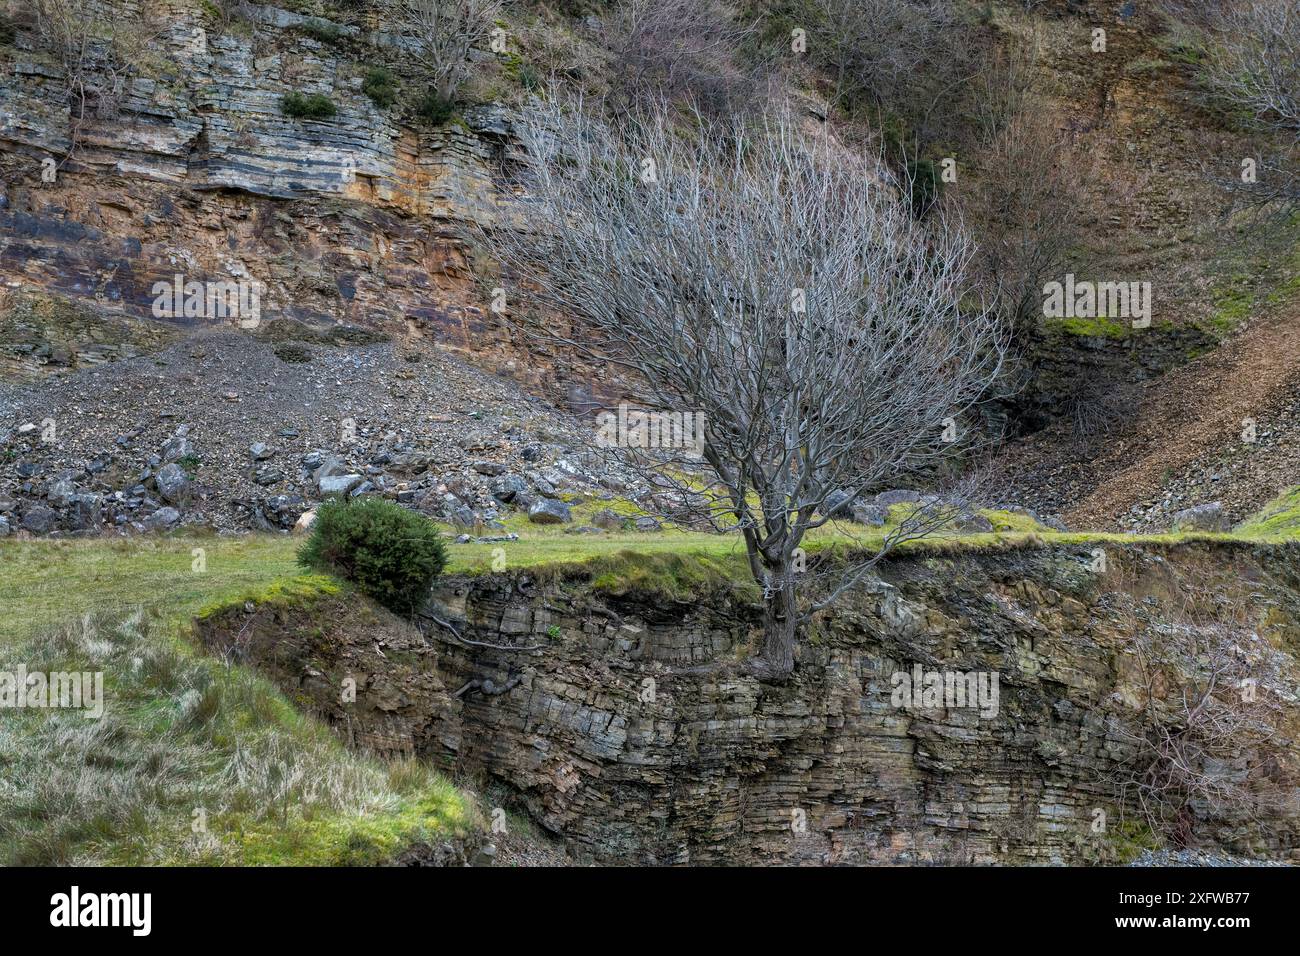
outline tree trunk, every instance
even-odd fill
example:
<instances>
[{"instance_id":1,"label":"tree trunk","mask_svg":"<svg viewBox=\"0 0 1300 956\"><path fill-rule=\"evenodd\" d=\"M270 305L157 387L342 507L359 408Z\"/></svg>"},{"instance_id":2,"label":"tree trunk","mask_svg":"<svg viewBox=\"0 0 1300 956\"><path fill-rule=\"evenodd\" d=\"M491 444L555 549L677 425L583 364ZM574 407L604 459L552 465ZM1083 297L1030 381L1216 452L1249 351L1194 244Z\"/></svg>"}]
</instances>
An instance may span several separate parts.
<instances>
[{"instance_id":1,"label":"tree trunk","mask_svg":"<svg viewBox=\"0 0 1300 956\"><path fill-rule=\"evenodd\" d=\"M764 672L775 678L784 679L792 673L794 665L794 649L796 636L797 614L794 587L787 582L773 591L765 603L763 626L763 650L761 656ZM774 570L773 576L780 578Z\"/></svg>"}]
</instances>

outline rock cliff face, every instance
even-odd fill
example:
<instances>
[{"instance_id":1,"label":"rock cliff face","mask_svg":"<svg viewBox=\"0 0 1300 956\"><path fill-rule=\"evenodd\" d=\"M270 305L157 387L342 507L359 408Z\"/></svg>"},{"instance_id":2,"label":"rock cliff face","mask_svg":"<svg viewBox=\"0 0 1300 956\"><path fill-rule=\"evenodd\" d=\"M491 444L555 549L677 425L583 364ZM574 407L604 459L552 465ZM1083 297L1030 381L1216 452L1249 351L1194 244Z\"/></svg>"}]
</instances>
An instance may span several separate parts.
<instances>
[{"instance_id":1,"label":"rock cliff face","mask_svg":"<svg viewBox=\"0 0 1300 956\"><path fill-rule=\"evenodd\" d=\"M345 322L430 337L490 369L580 404L593 386L581 377L557 377L553 363L532 344L530 361L512 325L486 307L492 295L476 285L463 238L467 222L510 224L509 196L500 179L512 158L509 111L497 105L469 107L441 127L406 125L404 111L378 108L361 89L366 65L400 53L395 38L363 26L336 25L331 39L309 29L322 20L271 6L248 4L248 19L237 28L222 26L199 0L154 0L144 9L133 0L88 0L85 15L127 24L146 37L153 55L124 83L119 109L107 117L88 115L73 144L72 100L61 67L38 41L24 4L8 2L14 39L0 49L0 274L10 290L40 290L97 308L108 317L151 318L155 282L246 280L262 283L262 314L318 324ZM289 92L326 95L338 110L328 121L284 116L280 100ZM108 53L100 44L91 48L91 72ZM48 159L58 167L53 183L41 179ZM41 355L67 343L35 343Z\"/></svg>"},{"instance_id":2,"label":"rock cliff face","mask_svg":"<svg viewBox=\"0 0 1300 956\"><path fill-rule=\"evenodd\" d=\"M1146 835L1122 786L1145 687L1136 655L1145 637L1166 643L1185 625L1186 581L1208 583L1223 599L1196 627L1227 628L1257 683L1258 699L1282 727L1280 751L1267 755L1243 746L1234 772L1256 782L1284 780L1295 771L1300 639L1300 565L1289 551L1183 548L1162 553L1114 549L1103 572L1089 550L1039 549L964 557L895 559L873 585L837 608L800 646L795 678L785 686L763 683L726 664L752 653L756 616L747 605L720 593L688 604L600 593L581 576L544 583L509 574L446 581L430 602L425 633L375 612L346 609L230 611L203 623L207 642L253 659L357 744L384 753L413 753L506 783L535 820L598 860L629 863L1069 863L1118 860ZM1294 857L1300 821L1292 790L1290 803L1256 820L1194 800L1185 824L1195 842L1272 858ZM911 674L928 672L997 675L995 706L944 706L897 697L898 673ZM1161 677L1163 694L1174 696L1180 679L1170 672ZM356 680L356 701L347 701L347 677Z\"/></svg>"}]
</instances>

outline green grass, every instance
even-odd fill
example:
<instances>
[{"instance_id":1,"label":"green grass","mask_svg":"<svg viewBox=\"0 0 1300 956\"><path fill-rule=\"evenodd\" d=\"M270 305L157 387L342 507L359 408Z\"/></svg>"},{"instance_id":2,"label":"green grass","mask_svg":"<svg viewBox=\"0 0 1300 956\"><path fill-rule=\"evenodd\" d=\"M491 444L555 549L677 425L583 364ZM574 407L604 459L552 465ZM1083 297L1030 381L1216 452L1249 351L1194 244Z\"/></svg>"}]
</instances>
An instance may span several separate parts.
<instances>
[{"instance_id":1,"label":"green grass","mask_svg":"<svg viewBox=\"0 0 1300 956\"><path fill-rule=\"evenodd\" d=\"M7 610L0 618L0 643L31 636L39 630L88 611L128 612L144 605L154 622L169 630L193 617L206 605L228 601L248 591L301 575L294 556L299 540L269 536L250 536L237 538L150 538L67 541L0 542L0 606Z\"/></svg>"},{"instance_id":2,"label":"green grass","mask_svg":"<svg viewBox=\"0 0 1300 956\"><path fill-rule=\"evenodd\" d=\"M188 635L191 620L246 601L292 608L348 588L325 575L302 573L295 561L301 537L254 536L0 542L0 669L97 670L105 673L107 714L98 722L67 711L11 711L0 724L0 863L67 863L361 864L385 861L412 844L438 841L482 824L472 801L444 779L416 764L388 764L347 751L326 727L300 712L265 678L199 652ZM689 603L723 591L745 602L758 599L738 536L693 533L671 528L657 533L565 534L561 527L520 525L522 539L513 543L449 545L448 573L477 574L533 568L540 579L576 576L602 594ZM903 554L949 555L1059 546L1177 547L1193 542L1246 547L1294 540L1300 527L1300 486L1283 496L1232 534L1179 533L1148 535L1048 531L1023 515L984 511L997 529L990 534L938 535L902 546ZM805 543L810 554L878 546L886 530L844 525L818 530ZM580 517L605 506L632 515L631 505L597 501L575 505ZM199 809L206 815L206 832L195 833L191 826ZM906 507L894 506L892 524Z\"/></svg>"},{"instance_id":3,"label":"green grass","mask_svg":"<svg viewBox=\"0 0 1300 956\"><path fill-rule=\"evenodd\" d=\"M1206 330L1218 338L1227 336L1258 311L1290 301L1300 293L1300 215L1293 215L1290 219L1270 221L1262 235L1256 237L1260 243L1238 254L1231 269L1218 277L1210 291L1213 313L1205 324ZM1259 228L1252 222L1251 229Z\"/></svg>"},{"instance_id":4,"label":"green grass","mask_svg":"<svg viewBox=\"0 0 1300 956\"><path fill-rule=\"evenodd\" d=\"M1230 334L1244 321L1250 317L1256 306L1256 295L1249 285L1250 277L1233 277L1215 289L1212 297L1214 312L1209 321L1210 330L1220 336Z\"/></svg>"},{"instance_id":5,"label":"green grass","mask_svg":"<svg viewBox=\"0 0 1300 956\"><path fill-rule=\"evenodd\" d=\"M1236 528L1235 533L1241 536L1264 539L1288 539L1300 536L1300 485L1290 488Z\"/></svg>"},{"instance_id":6,"label":"green grass","mask_svg":"<svg viewBox=\"0 0 1300 956\"><path fill-rule=\"evenodd\" d=\"M438 844L481 825L473 803L427 767L406 763L389 764L349 751L323 724L298 712L270 682L250 670L202 655L135 613L77 620L28 640L0 646L0 668L103 673L104 714L95 720L76 710L11 710L0 724L0 863L11 865L363 865L383 863L414 844Z\"/></svg>"},{"instance_id":7,"label":"green grass","mask_svg":"<svg viewBox=\"0 0 1300 956\"><path fill-rule=\"evenodd\" d=\"M150 621L174 629L209 609L235 601L318 586L295 562L302 538L279 535L253 535L237 537L192 537L0 542L0 606L8 611L0 618L0 643L31 636L37 631L89 611L129 612L142 607ZM477 574L550 566L569 567L590 562L593 580L615 572L637 577L660 572L633 572L627 555L640 556L647 562L695 558L724 563L744 579L744 546L739 536L696 533L673 528L653 533L565 534L565 526L534 526L518 515L504 522L522 536L515 542L449 544L447 573ZM1245 525L1233 534L1173 533L1150 535L1049 531L1022 515L985 510L995 529L994 533L937 535L902 546L901 553L997 550L1045 545L1126 544L1174 545L1195 541L1275 541L1282 532L1281 519ZM805 546L811 554L826 546L878 548L888 527L879 529L841 523L810 533ZM636 513L627 503L595 501L575 506L575 525L591 517L587 513L607 506L621 513ZM206 570L194 570L200 548ZM678 587L670 582L665 593L674 594Z\"/></svg>"}]
</instances>

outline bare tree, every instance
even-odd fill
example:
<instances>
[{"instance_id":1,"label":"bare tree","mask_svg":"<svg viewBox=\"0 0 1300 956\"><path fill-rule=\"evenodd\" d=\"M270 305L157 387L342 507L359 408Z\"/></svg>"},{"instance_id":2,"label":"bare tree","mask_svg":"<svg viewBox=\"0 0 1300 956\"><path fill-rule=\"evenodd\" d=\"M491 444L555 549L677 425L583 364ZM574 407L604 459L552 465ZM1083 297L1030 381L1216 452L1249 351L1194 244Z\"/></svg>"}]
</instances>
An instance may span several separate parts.
<instances>
[{"instance_id":1,"label":"bare tree","mask_svg":"<svg viewBox=\"0 0 1300 956\"><path fill-rule=\"evenodd\" d=\"M673 100L690 99L709 113L737 112L748 102L765 99L757 71L742 69L737 62L738 51L756 35L757 23L740 23L732 10L719 0L621 0L602 21L603 31L615 65L612 78L613 93L625 102L665 99Z\"/></svg>"},{"instance_id":2,"label":"bare tree","mask_svg":"<svg viewBox=\"0 0 1300 956\"><path fill-rule=\"evenodd\" d=\"M504 6L503 0L393 0L392 18L399 31L411 41L410 51L413 58L428 78L433 90L442 102L451 103L468 74L470 51L484 44Z\"/></svg>"},{"instance_id":3,"label":"bare tree","mask_svg":"<svg viewBox=\"0 0 1300 956\"><path fill-rule=\"evenodd\" d=\"M706 426L688 486L719 527L743 536L750 571L765 597L762 655L748 666L778 679L792 672L797 634L815 614L855 584L894 546L934 530L941 520L923 508L864 553L847 555L834 584L812 597L798 576L806 537L866 490L944 458L941 434L984 393L1001 368L1004 351L1000 325L987 309L963 305L972 241L955 223L938 221L926 232L915 222L881 168L841 149L824 125L807 131L787 111L768 118L760 128L703 122L697 113L680 129L665 106L634 111L613 125L587 115L575 104L539 103L519 127L529 155L531 233L504 230L483 235L535 305L575 318L571 332L550 334L584 357L628 374L660 409L701 414ZM666 466L660 478L671 482L674 466Z\"/></svg>"}]
</instances>

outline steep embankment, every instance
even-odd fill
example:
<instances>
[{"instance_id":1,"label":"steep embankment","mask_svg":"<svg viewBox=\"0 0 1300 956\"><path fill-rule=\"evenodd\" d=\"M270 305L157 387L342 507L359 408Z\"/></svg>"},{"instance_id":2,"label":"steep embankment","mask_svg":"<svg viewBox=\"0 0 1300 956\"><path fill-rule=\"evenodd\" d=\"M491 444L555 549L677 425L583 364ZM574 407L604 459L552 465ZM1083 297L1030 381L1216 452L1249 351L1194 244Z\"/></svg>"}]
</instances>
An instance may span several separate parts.
<instances>
[{"instance_id":1,"label":"steep embankment","mask_svg":"<svg viewBox=\"0 0 1300 956\"><path fill-rule=\"evenodd\" d=\"M796 677L786 685L764 684L730 665L752 652L756 614L744 596L716 585L676 602L596 571L449 579L435 590L422 632L349 628L349 608L336 603L286 613L235 606L200 622L208 645L259 663L293 696L358 744L386 754L415 754L499 780L538 823L596 859L656 863L1073 862L1121 860L1164 837L1271 858L1287 858L1300 838L1300 809L1294 805L1300 636L1300 567L1291 548L1227 544L1107 549L1049 547L892 561L874 584L830 613L800 646ZM1187 720L1177 701L1199 683L1184 666L1200 653L1254 679L1250 715L1278 728L1278 746L1256 747L1243 736L1209 770L1259 798L1254 820L1246 803L1189 796L1168 815L1169 833L1153 833L1132 789L1150 731ZM1001 694L991 707L909 705L892 698L895 672L928 671L997 674ZM356 702L340 702L345 679L356 681ZM1279 791L1287 804L1260 810Z\"/></svg>"},{"instance_id":2,"label":"steep embankment","mask_svg":"<svg viewBox=\"0 0 1300 956\"><path fill-rule=\"evenodd\" d=\"M1098 483L1067 512L1069 521L1080 527L1152 528L1167 522L1170 511L1208 500L1221 500L1234 519L1243 519L1296 481L1300 473L1300 430L1300 326L1294 306L1267 316L1221 348L1159 380L1143 391L1134 424L1116 437L1089 463Z\"/></svg>"},{"instance_id":3,"label":"steep embankment","mask_svg":"<svg viewBox=\"0 0 1300 956\"><path fill-rule=\"evenodd\" d=\"M1124 316L1048 322L1030 358L1034 378L1018 400L1034 433L1006 445L994 465L1011 499L1064 518L1073 528L1162 531L1179 509L1220 499L1232 520L1242 520L1300 477L1300 457L1293 443L1300 361L1297 345L1297 222L1283 217L1250 214L1226 187L1239 180L1242 158L1269 154L1276 147L1206 95L1191 32L1150 5L1127 6L1127 16L1106 3L1052 3L1039 9L1058 15L1034 20L1044 32L1043 86L1087 163L1090 216L1081 223L1076 253L1081 277L1151 282L1152 326L1136 330ZM1106 29L1106 52L1090 49L1089 31ZM1243 438L1247 418L1256 425L1252 441ZM1061 16L1067 7L1083 16Z\"/></svg>"}]
</instances>

